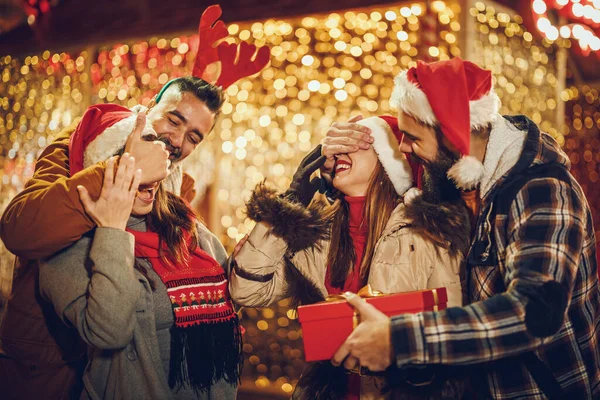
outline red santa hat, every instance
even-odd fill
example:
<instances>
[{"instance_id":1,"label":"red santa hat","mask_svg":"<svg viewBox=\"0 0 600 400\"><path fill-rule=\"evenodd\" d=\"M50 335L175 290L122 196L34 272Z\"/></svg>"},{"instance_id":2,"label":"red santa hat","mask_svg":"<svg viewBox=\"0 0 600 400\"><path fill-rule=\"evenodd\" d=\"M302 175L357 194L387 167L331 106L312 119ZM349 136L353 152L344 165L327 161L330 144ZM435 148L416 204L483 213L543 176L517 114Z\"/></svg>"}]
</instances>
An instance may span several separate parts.
<instances>
[{"instance_id":1,"label":"red santa hat","mask_svg":"<svg viewBox=\"0 0 600 400\"><path fill-rule=\"evenodd\" d=\"M98 104L88 108L71 136L69 146L69 163L71 175L99 162L107 160L125 147L127 139L135 127L136 117L136 112L116 104ZM169 94L169 99L153 107L148 113L145 126L142 135L156 135L151 124L164 113L164 108L176 99ZM163 183L167 190L179 195L182 181L182 171L179 163L173 163L170 167L170 173Z\"/></svg>"},{"instance_id":2,"label":"red santa hat","mask_svg":"<svg viewBox=\"0 0 600 400\"><path fill-rule=\"evenodd\" d=\"M461 155L461 159L450 168L448 175L460 189L467 190L475 188L483 177L483 163L469 155L471 130L486 126L496 119L501 102L493 89L491 72L483 69L468 61L456 57L452 59L430 63L419 61L416 66L400 73L396 78L391 103L401 111L432 127L439 126L444 135Z\"/></svg>"},{"instance_id":3,"label":"red santa hat","mask_svg":"<svg viewBox=\"0 0 600 400\"><path fill-rule=\"evenodd\" d=\"M383 167L391 181L398 195L404 195L413 185L416 180L416 168L413 169L406 156L399 148L399 144L402 139L403 133L399 130L397 118L389 115L364 118L356 123L370 128L374 141L372 145Z\"/></svg>"}]
</instances>

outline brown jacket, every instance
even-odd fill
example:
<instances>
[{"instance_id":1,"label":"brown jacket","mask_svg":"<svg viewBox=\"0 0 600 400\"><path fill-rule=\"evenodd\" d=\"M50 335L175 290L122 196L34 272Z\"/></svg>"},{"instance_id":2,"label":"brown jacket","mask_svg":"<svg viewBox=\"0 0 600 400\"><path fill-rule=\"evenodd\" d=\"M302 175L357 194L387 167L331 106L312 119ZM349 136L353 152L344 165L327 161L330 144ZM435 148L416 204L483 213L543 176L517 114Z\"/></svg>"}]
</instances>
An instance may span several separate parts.
<instances>
[{"instance_id":1,"label":"brown jacket","mask_svg":"<svg viewBox=\"0 0 600 400\"><path fill-rule=\"evenodd\" d=\"M0 328L0 391L5 399L41 398L56 399L68 398L71 390L78 390L77 384L85 348L80 342L76 330L67 328L56 315L50 304L40 298L38 289L39 259L45 258L69 246L95 226L81 204L76 187L81 184L87 188L92 198L99 198L106 164L102 162L69 176L68 147L70 135L75 129L76 123L61 132L58 136L41 154L36 164L34 174L25 187L9 204L0 221L0 237L9 251L17 256L12 290ZM190 176L184 175L182 198L194 193Z\"/></svg>"},{"instance_id":2,"label":"brown jacket","mask_svg":"<svg viewBox=\"0 0 600 400\"><path fill-rule=\"evenodd\" d=\"M324 299L328 294L325 285L325 279L329 246L328 234L329 224L319 215L324 205L314 201L307 210L283 199L263 187L258 187L248 203L248 216L258 222L235 258L235 266L230 278L230 292L233 300L239 305L253 307L266 307L284 298L292 297L295 303L312 303ZM416 225L420 222L408 218L406 206L401 202L393 212L376 246L368 279L373 289L388 293L393 293L442 287L448 288L449 306L462 306L461 278L462 254L458 249L437 244L420 233ZM371 377L362 377L361 399L385 399L377 387L378 383ZM457 225L467 225L466 214L463 222L456 220ZM294 398L306 397L297 391ZM468 240L468 230L463 230Z\"/></svg>"}]
</instances>

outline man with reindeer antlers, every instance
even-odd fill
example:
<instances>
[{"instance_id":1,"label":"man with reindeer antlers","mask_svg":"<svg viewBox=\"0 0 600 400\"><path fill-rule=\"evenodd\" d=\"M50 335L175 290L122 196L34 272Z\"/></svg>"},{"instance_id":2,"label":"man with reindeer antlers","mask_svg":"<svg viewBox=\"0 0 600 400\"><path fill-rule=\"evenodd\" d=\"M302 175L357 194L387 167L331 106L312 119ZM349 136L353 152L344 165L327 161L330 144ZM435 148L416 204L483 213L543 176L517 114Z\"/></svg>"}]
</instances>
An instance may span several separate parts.
<instances>
[{"instance_id":1,"label":"man with reindeer antlers","mask_svg":"<svg viewBox=\"0 0 600 400\"><path fill-rule=\"evenodd\" d=\"M225 24L218 20L222 12L217 4L206 9L201 18L199 28L199 47L192 75L169 81L147 107L139 106L132 110L113 104L101 104L90 107L76 126L67 127L44 151L38 159L33 177L7 207L0 222L0 236L8 249L18 257L12 291L0 329L0 392L5 399L28 398L64 399L77 397L81 389L81 374L85 365L85 348L74 329L67 327L38 293L39 260L64 249L103 222L95 220L87 213L106 199L101 196L106 160L124 149L121 161L135 162L135 170L141 170L140 184L166 179L170 191L189 200L194 197L193 180L182 172L180 162L190 154L213 128L224 100L224 89L242 78L257 73L268 64L270 51L266 46L259 49L246 43L234 44L222 41L228 34ZM82 143L71 138L84 132L89 143L84 143L86 153L79 147ZM213 67L220 64L220 73L216 80Z\"/></svg>"}]
</instances>

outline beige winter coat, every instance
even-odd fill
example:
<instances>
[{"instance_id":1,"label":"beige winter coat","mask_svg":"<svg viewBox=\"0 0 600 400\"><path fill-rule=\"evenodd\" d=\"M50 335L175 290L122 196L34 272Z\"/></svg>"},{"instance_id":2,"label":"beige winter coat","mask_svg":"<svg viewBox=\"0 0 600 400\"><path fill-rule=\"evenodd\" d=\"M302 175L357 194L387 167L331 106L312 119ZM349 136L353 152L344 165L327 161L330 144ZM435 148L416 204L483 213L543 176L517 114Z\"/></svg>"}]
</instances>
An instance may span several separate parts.
<instances>
[{"instance_id":1,"label":"beige winter coat","mask_svg":"<svg viewBox=\"0 0 600 400\"><path fill-rule=\"evenodd\" d=\"M328 295L325 285L326 264L329 247L328 234L329 224L320 225L320 221L314 218L319 212L313 203L308 210L293 206L265 190L262 194L255 192L248 205L250 218L259 221L235 258L234 270L230 277L230 290L232 298L238 305L250 307L265 307L289 296L304 304L322 300ZM443 287L447 288L450 307L462 305L461 279L462 253L455 250L451 256L448 247L437 245L416 232L411 221L407 218L405 205L401 203L394 210L376 246L368 280L373 289L386 293L393 293ZM371 377L362 377L361 399L385 399L374 385L375 379ZM305 279L310 290L297 290L297 280ZM312 291L312 298L297 298L301 296Z\"/></svg>"},{"instance_id":2,"label":"beige winter coat","mask_svg":"<svg viewBox=\"0 0 600 400\"><path fill-rule=\"evenodd\" d=\"M386 293L394 293L443 287L448 289L449 307L462 305L460 270L462 259L460 255L450 256L447 249L436 245L422 236L414 233L404 213L405 205L400 203L394 210L384 231L376 246L368 280L373 289ZM266 307L280 300L295 295L289 291L290 286L286 279L286 256L302 275L318 289L324 299L328 295L325 285L326 263L330 243L323 239L319 244L291 255L285 240L270 233L272 227L263 222L259 222L250 234L247 241L235 258L236 267L230 281L231 296L238 305L250 307ZM273 275L271 279L260 281L246 279L235 273L240 270L254 275L265 276Z\"/></svg>"}]
</instances>

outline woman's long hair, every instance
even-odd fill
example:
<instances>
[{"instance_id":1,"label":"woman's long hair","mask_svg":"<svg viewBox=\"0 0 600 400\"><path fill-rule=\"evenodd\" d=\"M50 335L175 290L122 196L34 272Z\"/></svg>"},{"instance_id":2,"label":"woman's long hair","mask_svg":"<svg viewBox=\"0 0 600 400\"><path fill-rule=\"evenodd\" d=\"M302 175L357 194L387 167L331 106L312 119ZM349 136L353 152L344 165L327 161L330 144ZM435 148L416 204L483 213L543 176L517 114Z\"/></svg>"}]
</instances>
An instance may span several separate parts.
<instances>
[{"instance_id":1,"label":"woman's long hair","mask_svg":"<svg viewBox=\"0 0 600 400\"><path fill-rule=\"evenodd\" d=\"M158 234L161 258L166 264L175 268L187 264L190 254L194 251L198 244L198 232L196 224L198 218L194 212L183 199L169 192L160 184L157 189L156 196L152 210L148 217L149 227ZM163 247L167 249L163 252ZM186 236L183 232L187 232Z\"/></svg>"},{"instance_id":2,"label":"woman's long hair","mask_svg":"<svg viewBox=\"0 0 600 400\"><path fill-rule=\"evenodd\" d=\"M372 174L366 194L365 211L365 218L363 223L367 223L368 233L363 257L360 267L361 285L365 284L367 280L376 245L386 226L393 211L401 200L379 160ZM332 217L331 238L327 261L330 273L330 279L332 286L342 289L351 270L353 270L356 259L353 243L350 235L349 222L349 205L342 197L334 203L328 213Z\"/></svg>"}]
</instances>

